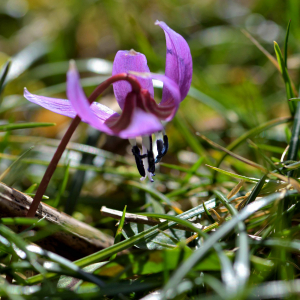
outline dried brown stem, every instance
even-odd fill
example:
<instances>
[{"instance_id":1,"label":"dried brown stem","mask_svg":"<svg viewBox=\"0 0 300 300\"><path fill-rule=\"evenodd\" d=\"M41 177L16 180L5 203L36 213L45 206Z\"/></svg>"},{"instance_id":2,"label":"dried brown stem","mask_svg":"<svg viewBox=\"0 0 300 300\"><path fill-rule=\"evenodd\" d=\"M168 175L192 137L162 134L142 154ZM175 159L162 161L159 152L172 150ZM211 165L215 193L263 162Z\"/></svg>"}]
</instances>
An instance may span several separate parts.
<instances>
[{"instance_id":1,"label":"dried brown stem","mask_svg":"<svg viewBox=\"0 0 300 300\"><path fill-rule=\"evenodd\" d=\"M85 256L113 245L114 238L98 230L59 211L52 207L41 202L36 213L36 218L48 221L50 226L44 227L44 232L48 231L48 236L35 242L40 246L47 250L49 250L72 260L78 259ZM30 196L24 194L17 190L0 183L0 218L11 218L11 226L14 231L18 232L22 231L23 226L19 224L17 218L21 218L25 217L30 206L33 200ZM39 226L37 226L32 230L38 230ZM55 225L59 226L55 230Z\"/></svg>"}]
</instances>

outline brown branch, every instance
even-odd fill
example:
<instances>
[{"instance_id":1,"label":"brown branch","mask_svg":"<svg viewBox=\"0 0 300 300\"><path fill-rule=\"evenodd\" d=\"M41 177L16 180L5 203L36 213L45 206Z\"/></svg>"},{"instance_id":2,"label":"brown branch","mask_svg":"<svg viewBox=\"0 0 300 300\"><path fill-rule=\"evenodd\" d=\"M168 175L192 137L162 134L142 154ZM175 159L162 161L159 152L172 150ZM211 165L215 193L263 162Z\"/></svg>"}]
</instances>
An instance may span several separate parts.
<instances>
[{"instance_id":1,"label":"brown branch","mask_svg":"<svg viewBox=\"0 0 300 300\"><path fill-rule=\"evenodd\" d=\"M57 210L41 202L35 215L40 219L43 218L52 224L60 225L62 229L43 239L35 243L46 249L59 254L69 259L74 260L111 246L114 242L114 238L106 234ZM24 194L19 191L0 183L0 218L7 217L25 217L28 210L33 200L29 196ZM21 231L22 227L21 225L13 225L13 229L16 231Z\"/></svg>"}]
</instances>

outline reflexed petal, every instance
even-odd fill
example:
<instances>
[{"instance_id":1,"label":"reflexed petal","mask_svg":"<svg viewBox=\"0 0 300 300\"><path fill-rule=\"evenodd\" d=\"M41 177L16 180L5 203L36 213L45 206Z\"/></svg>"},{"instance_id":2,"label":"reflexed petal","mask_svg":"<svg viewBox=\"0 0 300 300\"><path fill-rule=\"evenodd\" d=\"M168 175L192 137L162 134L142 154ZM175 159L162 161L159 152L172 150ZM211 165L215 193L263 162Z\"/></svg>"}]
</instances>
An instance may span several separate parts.
<instances>
[{"instance_id":1,"label":"reflexed petal","mask_svg":"<svg viewBox=\"0 0 300 300\"><path fill-rule=\"evenodd\" d=\"M59 99L48 97L41 96L33 94L31 94L25 87L24 90L24 97L31 102L39 105L53 112L66 116L73 118L77 115L75 111L68 100Z\"/></svg>"},{"instance_id":2,"label":"reflexed petal","mask_svg":"<svg viewBox=\"0 0 300 300\"><path fill-rule=\"evenodd\" d=\"M80 84L79 74L73 61L71 61L69 70L67 74L67 95L73 108L82 119L83 120L97 129L108 134L114 134L112 130L103 122L109 114L113 115L114 113L113 111L107 108L103 105L95 105L93 110L92 110L88 101ZM96 116L95 112L98 112ZM99 113L99 119L97 116Z\"/></svg>"},{"instance_id":3,"label":"reflexed petal","mask_svg":"<svg viewBox=\"0 0 300 300\"><path fill-rule=\"evenodd\" d=\"M129 93L125 100L124 109L121 115L114 113L107 119L105 123L97 117L95 113L91 109L88 101L81 87L78 72L75 66L71 66L67 75L67 94L73 107L81 118L85 120L89 124L99 130L108 134L119 136L123 138L132 138L144 134L153 133L162 129L162 125L156 117L151 114L142 111L136 107L136 93ZM103 115L100 116L106 116L114 111L107 109L103 111L103 105L98 107Z\"/></svg>"},{"instance_id":4,"label":"reflexed petal","mask_svg":"<svg viewBox=\"0 0 300 300\"><path fill-rule=\"evenodd\" d=\"M113 64L113 68L112 75L115 75L121 73L128 73L129 71L146 72L150 72L147 63L146 57L142 54L134 51L133 49L129 51L118 51L115 57ZM119 81L113 84L114 92L116 98L118 102L121 109L123 109L126 96L132 89L130 83L123 81ZM153 98L154 92L152 81L153 80L145 78L147 79L140 79L139 81L143 89L147 89Z\"/></svg>"},{"instance_id":5,"label":"reflexed petal","mask_svg":"<svg viewBox=\"0 0 300 300\"><path fill-rule=\"evenodd\" d=\"M139 108L135 108L135 109L132 116L130 124L128 125L126 129L122 130L118 135L122 138L126 139L135 137L143 135L149 135L156 132L163 130L163 127L161 123L157 117L150 113L148 113Z\"/></svg>"},{"instance_id":6,"label":"reflexed petal","mask_svg":"<svg viewBox=\"0 0 300 300\"><path fill-rule=\"evenodd\" d=\"M143 103L145 110L150 112L160 119L160 120L169 121L173 118L178 109L181 99L181 97L178 85L171 79L164 75L151 73L128 72L140 78L149 78L158 80L163 82L164 86L168 89L168 98L161 102L160 104L156 104L155 100L151 99L147 99L146 96L142 97Z\"/></svg>"},{"instance_id":7,"label":"reflexed petal","mask_svg":"<svg viewBox=\"0 0 300 300\"><path fill-rule=\"evenodd\" d=\"M93 112L98 118L104 122L105 121L109 118L114 115L115 116L119 116L119 114L114 111L106 106L97 102L93 102L91 106L90 107Z\"/></svg>"},{"instance_id":8,"label":"reflexed petal","mask_svg":"<svg viewBox=\"0 0 300 300\"><path fill-rule=\"evenodd\" d=\"M178 85L180 90L181 96L181 101L185 98L189 90L191 84L193 68L192 67L192 59L189 46L183 37L174 31L163 22L157 21L155 24L160 26L164 30L166 39L166 45L167 49L166 54L166 60L165 75L170 78L174 80ZM164 86L163 91L162 102L168 101L169 95L169 91Z\"/></svg>"},{"instance_id":9,"label":"reflexed petal","mask_svg":"<svg viewBox=\"0 0 300 300\"><path fill-rule=\"evenodd\" d=\"M69 100L63 99L59 99L50 97L46 97L32 94L24 87L24 97L31 102L39 105L53 112L69 117L74 118L77 114L71 104ZM94 114L103 122L105 121L113 115L119 115L109 108L97 102L93 102L90 107ZM82 121L87 122L83 118Z\"/></svg>"},{"instance_id":10,"label":"reflexed petal","mask_svg":"<svg viewBox=\"0 0 300 300\"><path fill-rule=\"evenodd\" d=\"M151 113L146 112L140 108L137 104L138 96L134 93L129 93L125 100L123 112L119 118L111 118L106 121L106 123L114 132L114 134L119 136L122 138L132 138L143 135L148 135L163 129L163 127L161 123L157 117Z\"/></svg>"}]
</instances>

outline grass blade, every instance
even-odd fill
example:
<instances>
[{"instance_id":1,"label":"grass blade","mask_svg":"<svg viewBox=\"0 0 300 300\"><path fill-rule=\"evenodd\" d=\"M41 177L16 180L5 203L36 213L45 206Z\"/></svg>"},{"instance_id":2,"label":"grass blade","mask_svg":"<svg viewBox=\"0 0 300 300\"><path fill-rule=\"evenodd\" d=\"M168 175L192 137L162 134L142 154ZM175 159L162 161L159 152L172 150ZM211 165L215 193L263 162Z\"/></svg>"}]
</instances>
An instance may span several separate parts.
<instances>
[{"instance_id":1,"label":"grass blade","mask_svg":"<svg viewBox=\"0 0 300 300\"><path fill-rule=\"evenodd\" d=\"M212 247L217 253L219 257L221 265L222 278L228 288L230 289L233 287L235 280L235 275L233 271L231 263L228 258L223 252L221 246L217 242L212 245ZM143 213L140 215L144 215L149 217L160 218L164 218L168 220L170 220L187 227L191 229L199 235L207 240L208 239L208 235L198 228L196 227L190 222L186 220L181 219L177 217L164 214L147 213Z\"/></svg>"},{"instance_id":2,"label":"grass blade","mask_svg":"<svg viewBox=\"0 0 300 300\"><path fill-rule=\"evenodd\" d=\"M254 201L260 192L265 183L267 176L268 175L263 175L259 182L256 184L251 193L247 199L244 205L245 206L246 206Z\"/></svg>"},{"instance_id":3,"label":"grass blade","mask_svg":"<svg viewBox=\"0 0 300 300\"><path fill-rule=\"evenodd\" d=\"M288 43L290 28L291 21L290 19L287 27L287 29L285 38L284 47L284 58L285 66L287 69L287 61L288 47Z\"/></svg>"},{"instance_id":4,"label":"grass blade","mask_svg":"<svg viewBox=\"0 0 300 300\"><path fill-rule=\"evenodd\" d=\"M0 95L1 95L5 87L5 81L9 71L11 63L11 60L8 60L5 64L3 68L2 67L2 72L0 80Z\"/></svg>"},{"instance_id":5,"label":"grass blade","mask_svg":"<svg viewBox=\"0 0 300 300\"><path fill-rule=\"evenodd\" d=\"M287 68L286 68L284 60L282 56L282 54L278 44L274 41L274 47L277 59L280 69L285 85L286 93L289 107L292 115L294 115L296 106L295 107L295 102L291 101L289 101L289 99L294 98L297 93L294 87L288 74Z\"/></svg>"},{"instance_id":6,"label":"grass blade","mask_svg":"<svg viewBox=\"0 0 300 300\"><path fill-rule=\"evenodd\" d=\"M182 181L182 183L183 185L189 182L190 178L194 175L203 162L204 161L204 157L200 157L194 165L189 169L189 173L187 174L186 175Z\"/></svg>"},{"instance_id":7,"label":"grass blade","mask_svg":"<svg viewBox=\"0 0 300 300\"><path fill-rule=\"evenodd\" d=\"M193 150L196 153L201 156L203 156L206 162L207 163L211 163L210 159L209 159L207 154L204 148L203 147L190 131L187 125L183 119L177 115L173 120L175 125L178 129L189 145Z\"/></svg>"},{"instance_id":8,"label":"grass blade","mask_svg":"<svg viewBox=\"0 0 300 300\"><path fill-rule=\"evenodd\" d=\"M34 122L30 122L28 123L14 123L2 125L0 125L0 131L5 131L21 129L33 128L42 127L47 127L54 126L57 124L55 123L50 123Z\"/></svg>"},{"instance_id":9,"label":"grass blade","mask_svg":"<svg viewBox=\"0 0 300 300\"><path fill-rule=\"evenodd\" d=\"M116 232L114 243L114 244L118 244L116 243L120 242L122 236L122 232L125 221L126 210L127 206L125 205L122 216L119 223L118 228ZM115 259L117 254L116 253L112 255L109 260L111 261Z\"/></svg>"},{"instance_id":10,"label":"grass blade","mask_svg":"<svg viewBox=\"0 0 300 300\"><path fill-rule=\"evenodd\" d=\"M208 167L216 171L228 176L233 177L237 179L243 180L248 182L255 183L259 181L259 179L253 178L248 177L232 173L233 172L226 171L222 169L208 165L205 165Z\"/></svg>"},{"instance_id":11,"label":"grass blade","mask_svg":"<svg viewBox=\"0 0 300 300\"><path fill-rule=\"evenodd\" d=\"M241 292L245 287L249 278L250 272L250 262L249 251L248 238L245 225L242 221L237 223L236 229L239 234L236 238L238 250L236 256L235 262L233 267L236 273L237 289L239 290L236 292ZM237 216L238 212L234 206L228 202L228 200L221 192L214 190L214 194L218 197L224 206L225 206L232 216Z\"/></svg>"},{"instance_id":12,"label":"grass blade","mask_svg":"<svg viewBox=\"0 0 300 300\"><path fill-rule=\"evenodd\" d=\"M284 117L280 118L277 118L262 124L246 132L227 146L226 149L232 151L249 138L253 137L270 128L284 123L290 122L292 119L288 117ZM227 153L224 153L221 157L216 163L216 167L218 167L227 155Z\"/></svg>"},{"instance_id":13,"label":"grass blade","mask_svg":"<svg viewBox=\"0 0 300 300\"><path fill-rule=\"evenodd\" d=\"M70 160L69 160L67 165L65 171L62 183L60 189L54 202L53 207L57 208L60 202L61 197L64 193L68 182L69 176Z\"/></svg>"},{"instance_id":14,"label":"grass blade","mask_svg":"<svg viewBox=\"0 0 300 300\"><path fill-rule=\"evenodd\" d=\"M170 228L176 224L176 222L170 222L166 221L150 228L136 235L129 239L120 242L102 250L78 260L75 263L77 266L82 267L98 262L107 258L114 254L133 246L140 240L149 238L156 235L161 231ZM186 220L205 212L202 204L178 216L180 219ZM41 282L43 279L42 275L37 275L27 279L27 284L33 284ZM207 209L212 208L216 206L215 198L205 202ZM47 278L55 277L55 274L47 274Z\"/></svg>"},{"instance_id":15,"label":"grass blade","mask_svg":"<svg viewBox=\"0 0 300 300\"><path fill-rule=\"evenodd\" d=\"M245 163L262 171L266 173L268 172L268 170L262 166L241 156L234 153L212 141L203 135L199 133L196 134L200 137L212 146L214 146L213 147L225 152L235 158Z\"/></svg>"},{"instance_id":16,"label":"grass blade","mask_svg":"<svg viewBox=\"0 0 300 300\"><path fill-rule=\"evenodd\" d=\"M31 147L23 153L14 161L13 162L0 176L0 181L4 181L3 180L13 167L31 151L34 147L33 145L32 147Z\"/></svg>"},{"instance_id":17,"label":"grass blade","mask_svg":"<svg viewBox=\"0 0 300 300\"><path fill-rule=\"evenodd\" d=\"M287 160L292 160L296 161L297 159L299 145L300 125L300 102L297 102L296 112L295 115L293 124L292 133L290 141L289 146L287 157Z\"/></svg>"},{"instance_id":18,"label":"grass blade","mask_svg":"<svg viewBox=\"0 0 300 300\"><path fill-rule=\"evenodd\" d=\"M203 243L202 247L196 250L176 271L170 279L166 285L163 291L163 295L168 297L176 294L176 288L183 279L187 274L192 267L205 257L208 252L212 249L213 245L226 235L241 221L245 220L255 212L272 203L277 200L284 198L286 194L284 193L275 193L262 199L250 204L246 207L238 214L229 221L225 223Z\"/></svg>"}]
</instances>

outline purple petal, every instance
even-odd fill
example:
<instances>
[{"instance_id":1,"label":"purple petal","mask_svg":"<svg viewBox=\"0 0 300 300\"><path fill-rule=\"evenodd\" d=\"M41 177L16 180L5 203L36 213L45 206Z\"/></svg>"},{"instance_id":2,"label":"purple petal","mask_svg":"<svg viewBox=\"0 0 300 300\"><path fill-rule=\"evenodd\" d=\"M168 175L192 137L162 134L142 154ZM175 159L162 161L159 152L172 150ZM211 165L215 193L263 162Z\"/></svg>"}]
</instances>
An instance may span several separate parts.
<instances>
[{"instance_id":1,"label":"purple petal","mask_svg":"<svg viewBox=\"0 0 300 300\"><path fill-rule=\"evenodd\" d=\"M89 124L99 130L108 134L119 136L123 138L130 138L145 134L153 133L163 129L162 125L158 119L153 115L145 112L136 107L136 94L132 93L127 96L124 102L124 109L121 116L111 110L103 105L95 105L92 110L81 86L78 72L74 64L71 63L67 76L67 95L73 107L80 117L85 120ZM102 123L105 118L106 122ZM110 114L110 118L106 118Z\"/></svg>"},{"instance_id":2,"label":"purple petal","mask_svg":"<svg viewBox=\"0 0 300 300\"><path fill-rule=\"evenodd\" d=\"M31 102L39 105L53 112L66 116L73 118L77 115L75 111L68 100L59 99L48 97L40 96L32 94L25 88L24 89L24 97Z\"/></svg>"},{"instance_id":3,"label":"purple petal","mask_svg":"<svg viewBox=\"0 0 300 300\"><path fill-rule=\"evenodd\" d=\"M135 108L134 112L131 118L131 121L129 125L126 129L122 130L118 135L122 138L126 139L144 135L149 135L156 132L163 130L163 127L161 123L157 117L150 113L148 113L138 108Z\"/></svg>"},{"instance_id":4,"label":"purple petal","mask_svg":"<svg viewBox=\"0 0 300 300\"><path fill-rule=\"evenodd\" d=\"M106 123L114 132L114 134L123 138L132 138L143 135L148 135L163 129L163 127L159 119L153 114L141 109L140 105L137 105L140 99L140 96L133 93L129 93L125 100L123 112L119 118L111 118L106 121Z\"/></svg>"},{"instance_id":5,"label":"purple petal","mask_svg":"<svg viewBox=\"0 0 300 300\"><path fill-rule=\"evenodd\" d=\"M167 49L166 54L166 60L165 75L170 78L174 80L178 85L180 90L181 96L181 101L185 98L189 90L191 84L193 68L192 67L192 59L189 46L183 37L174 31L163 22L157 21L155 24L160 26L164 30L166 39L166 45ZM169 97L167 88L164 87L163 91L162 102Z\"/></svg>"},{"instance_id":6,"label":"purple petal","mask_svg":"<svg viewBox=\"0 0 300 300\"><path fill-rule=\"evenodd\" d=\"M53 98L51 97L46 97L32 94L24 87L24 97L31 102L39 105L53 112L69 117L74 118L77 114L71 104L69 100ZM105 106L94 101L90 107L93 112L98 118L104 122L110 117L116 113L112 110ZM83 118L82 121L87 122Z\"/></svg>"},{"instance_id":7,"label":"purple petal","mask_svg":"<svg viewBox=\"0 0 300 300\"><path fill-rule=\"evenodd\" d=\"M112 76L121 73L128 73L129 71L144 72L150 72L147 63L146 57L142 54L134 51L134 50L128 51L118 51L116 55L113 64ZM116 98L118 102L121 109L123 109L126 96L132 90L131 86L128 82L124 81L119 81L113 84L114 92ZM143 89L147 89L152 96L154 96L154 91L152 81L151 79L140 79L139 81Z\"/></svg>"},{"instance_id":8,"label":"purple petal","mask_svg":"<svg viewBox=\"0 0 300 300\"><path fill-rule=\"evenodd\" d=\"M83 120L97 129L108 134L113 134L113 132L104 122L107 118L113 116L114 114L118 115L108 108L103 105L95 104L93 105L93 109L91 108L88 100L85 95L83 90L80 84L79 74L73 61L71 61L69 70L67 74L67 95L73 108L82 119Z\"/></svg>"}]
</instances>

